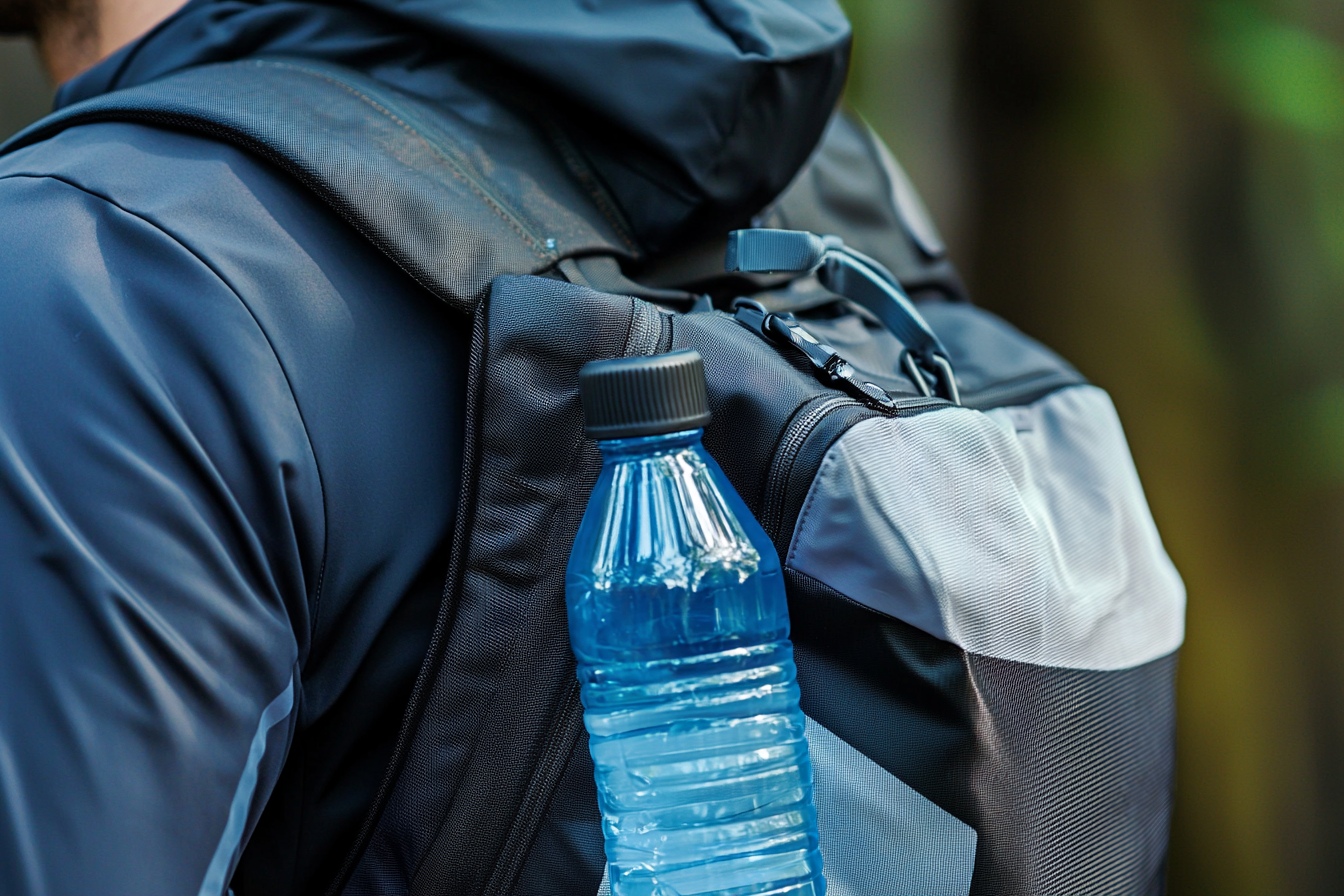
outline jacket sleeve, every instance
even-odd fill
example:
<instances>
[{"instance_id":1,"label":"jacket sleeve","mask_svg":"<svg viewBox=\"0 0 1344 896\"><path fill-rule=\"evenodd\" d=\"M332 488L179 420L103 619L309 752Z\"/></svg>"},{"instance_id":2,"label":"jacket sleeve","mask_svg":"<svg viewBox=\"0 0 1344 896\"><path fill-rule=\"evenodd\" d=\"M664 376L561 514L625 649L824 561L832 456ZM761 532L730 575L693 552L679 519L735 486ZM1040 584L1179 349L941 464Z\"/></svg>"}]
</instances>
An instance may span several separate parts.
<instances>
[{"instance_id":1,"label":"jacket sleeve","mask_svg":"<svg viewBox=\"0 0 1344 896\"><path fill-rule=\"evenodd\" d=\"M14 896L209 894L223 893L239 853L277 776L300 711L298 670L308 646L309 610L320 582L324 525L320 479L299 410L265 334L227 284L172 236L108 201L51 177L0 178L0 892Z\"/></svg>"}]
</instances>

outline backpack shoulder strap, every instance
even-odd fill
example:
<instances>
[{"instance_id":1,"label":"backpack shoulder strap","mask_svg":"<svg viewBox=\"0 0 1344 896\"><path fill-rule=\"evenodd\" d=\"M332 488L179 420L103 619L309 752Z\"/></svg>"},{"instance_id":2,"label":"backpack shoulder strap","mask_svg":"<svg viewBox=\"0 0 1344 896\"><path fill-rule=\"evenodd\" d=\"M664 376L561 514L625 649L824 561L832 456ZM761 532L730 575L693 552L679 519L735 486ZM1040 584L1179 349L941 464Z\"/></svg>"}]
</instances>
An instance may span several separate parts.
<instances>
[{"instance_id":1,"label":"backpack shoulder strap","mask_svg":"<svg viewBox=\"0 0 1344 896\"><path fill-rule=\"evenodd\" d=\"M936 297L954 301L967 300L966 291L947 254L945 245L931 218L905 172L878 135L868 125L846 110L835 114L813 156L784 193L760 217L759 226L840 235L849 246L882 263L898 280L906 292L916 298Z\"/></svg>"},{"instance_id":2,"label":"backpack shoulder strap","mask_svg":"<svg viewBox=\"0 0 1344 896\"><path fill-rule=\"evenodd\" d=\"M135 122L199 133L239 147L272 162L307 186L422 285L455 308L470 314L498 275L539 273L572 256L595 254L638 257L637 244L595 180L571 169L579 161L559 155L536 128L493 101L487 124L402 92L344 67L303 60L263 58L197 67L142 85L74 104L34 124L0 146L2 156L78 125L106 121Z\"/></svg>"}]
</instances>

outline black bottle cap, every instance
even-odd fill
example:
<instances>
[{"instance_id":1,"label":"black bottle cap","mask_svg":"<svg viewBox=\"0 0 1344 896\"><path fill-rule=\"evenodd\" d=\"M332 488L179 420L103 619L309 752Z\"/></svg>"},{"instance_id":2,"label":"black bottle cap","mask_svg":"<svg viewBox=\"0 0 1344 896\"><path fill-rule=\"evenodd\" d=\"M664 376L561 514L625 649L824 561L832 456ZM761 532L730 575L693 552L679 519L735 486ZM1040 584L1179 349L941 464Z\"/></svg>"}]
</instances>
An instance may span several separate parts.
<instances>
[{"instance_id":1,"label":"black bottle cap","mask_svg":"<svg viewBox=\"0 0 1344 896\"><path fill-rule=\"evenodd\" d=\"M579 373L580 392L584 410L586 435L594 439L615 439L662 434L704 427L710 421L702 356L693 349L664 354L587 362Z\"/></svg>"}]
</instances>

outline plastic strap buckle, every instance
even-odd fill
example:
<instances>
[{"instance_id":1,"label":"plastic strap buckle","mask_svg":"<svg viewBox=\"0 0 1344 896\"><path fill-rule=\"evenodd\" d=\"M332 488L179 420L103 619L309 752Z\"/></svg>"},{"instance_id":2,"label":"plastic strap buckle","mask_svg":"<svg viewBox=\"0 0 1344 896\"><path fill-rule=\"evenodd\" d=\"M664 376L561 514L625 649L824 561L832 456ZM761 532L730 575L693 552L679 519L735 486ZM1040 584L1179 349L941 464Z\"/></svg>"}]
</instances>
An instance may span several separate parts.
<instances>
[{"instance_id":1,"label":"plastic strap buckle","mask_svg":"<svg viewBox=\"0 0 1344 896\"><path fill-rule=\"evenodd\" d=\"M725 269L730 272L815 274L823 286L871 311L905 347L913 365L930 375L944 398L957 405L961 403L954 370L945 347L905 294L893 275L878 262L848 247L836 236L819 236L810 232L767 229L731 231L725 257ZM907 366L905 370L923 392L927 386L923 374L915 375Z\"/></svg>"}]
</instances>

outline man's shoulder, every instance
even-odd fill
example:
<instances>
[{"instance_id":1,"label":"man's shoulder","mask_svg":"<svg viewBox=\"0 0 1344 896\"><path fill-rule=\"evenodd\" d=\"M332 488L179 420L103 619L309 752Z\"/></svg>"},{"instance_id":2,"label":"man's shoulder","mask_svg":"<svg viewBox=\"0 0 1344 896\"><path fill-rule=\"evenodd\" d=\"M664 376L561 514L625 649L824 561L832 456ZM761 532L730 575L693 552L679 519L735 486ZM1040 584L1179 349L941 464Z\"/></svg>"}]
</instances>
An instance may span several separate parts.
<instances>
[{"instance_id":1,"label":"man's shoulder","mask_svg":"<svg viewBox=\"0 0 1344 896\"><path fill-rule=\"evenodd\" d=\"M82 191L163 229L179 240L192 241L220 228L255 226L257 219L274 218L268 207L303 201L303 189L267 163L226 143L179 131L129 122L100 122L71 127L47 139L0 157L0 215L6 214L7 201L3 183L12 179L50 178Z\"/></svg>"},{"instance_id":2,"label":"man's shoulder","mask_svg":"<svg viewBox=\"0 0 1344 896\"><path fill-rule=\"evenodd\" d=\"M19 176L48 176L60 178L95 178L110 185L138 185L144 188L183 187L164 176L190 170L205 173L223 166L267 167L264 163L226 143L177 129L130 121L96 121L74 125L0 156L0 178Z\"/></svg>"},{"instance_id":3,"label":"man's shoulder","mask_svg":"<svg viewBox=\"0 0 1344 896\"><path fill-rule=\"evenodd\" d=\"M249 433L283 427L282 441L307 444L321 479L320 505L328 536L315 552L341 558L321 572L326 621L340 630L317 632L319 646L339 641L338 658L322 664L324 680L305 693L308 711L320 715L339 694L391 613L433 558L453 519L464 385L467 323L414 281L302 184L263 160L210 138L135 124L101 123L77 126L0 159L0 269L17 275L0 277L0 354L4 354L4 331L41 326L44 365L58 366L77 343L80 358L91 357L89 319L119 328L136 368L172 384L199 383L193 394L227 393L230 414L257 418ZM247 460L251 454L228 446L252 438L217 424L222 412L190 428L219 430L218 454ZM14 369L15 384L37 368Z\"/></svg>"},{"instance_id":4,"label":"man's shoulder","mask_svg":"<svg viewBox=\"0 0 1344 896\"><path fill-rule=\"evenodd\" d=\"M0 229L23 243L21 251L55 276L101 260L126 274L162 279L187 266L205 271L246 306L292 373L326 365L336 347L366 341L374 335L395 343L409 339L404 330L421 331L419 306L434 301L384 255L306 187L274 165L231 144L190 133L134 123L102 122L73 127L0 158ZM201 297L182 296L182 302L199 302ZM29 219L40 219L40 226L28 227ZM371 316L383 326L367 325Z\"/></svg>"},{"instance_id":5,"label":"man's shoulder","mask_svg":"<svg viewBox=\"0 0 1344 896\"><path fill-rule=\"evenodd\" d=\"M395 406L423 417L425 408L405 409L385 396L431 395L434 387L459 377L463 324L302 184L263 160L233 146L201 136L131 123L110 122L76 126L0 159L0 265L10 276L0 279L0 322L33 316L53 321L72 315L130 316L140 328L156 326L156 338L140 340L158 354L177 353L191 339L219 349L217 377L249 379L255 367L241 350L225 350L244 343L274 355L303 410L308 431L319 447L354 454L344 466L359 467L380 451L358 449L349 424L350 397L357 386L384 395L379 407ZM177 323L166 330L155 323L169 319ZM410 431L401 419L389 428Z\"/></svg>"}]
</instances>

